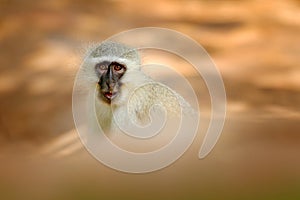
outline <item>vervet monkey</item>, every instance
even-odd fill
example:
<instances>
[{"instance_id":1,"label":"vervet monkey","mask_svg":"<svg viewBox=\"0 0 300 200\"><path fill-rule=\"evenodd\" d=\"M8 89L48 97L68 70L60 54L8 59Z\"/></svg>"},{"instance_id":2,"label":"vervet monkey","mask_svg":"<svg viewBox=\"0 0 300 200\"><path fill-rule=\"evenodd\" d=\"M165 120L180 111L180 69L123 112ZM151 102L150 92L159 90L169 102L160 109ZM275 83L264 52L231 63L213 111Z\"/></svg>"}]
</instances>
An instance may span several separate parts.
<instances>
[{"instance_id":1,"label":"vervet monkey","mask_svg":"<svg viewBox=\"0 0 300 200\"><path fill-rule=\"evenodd\" d=\"M116 121L120 124L125 125L132 122L138 125L144 125L150 122L150 115L151 108L156 105L161 105L158 107L154 107L153 112L159 113L154 117L162 117L160 108L164 108L168 116L178 116L188 114L195 114L190 105L178 94L167 86L153 80L141 71L141 59L137 50L131 47L119 43L106 41L89 49L83 63L82 68L84 75L82 80L88 87L94 95L91 98L91 103L94 103L97 119L103 131L113 131L117 126Z\"/></svg>"}]
</instances>

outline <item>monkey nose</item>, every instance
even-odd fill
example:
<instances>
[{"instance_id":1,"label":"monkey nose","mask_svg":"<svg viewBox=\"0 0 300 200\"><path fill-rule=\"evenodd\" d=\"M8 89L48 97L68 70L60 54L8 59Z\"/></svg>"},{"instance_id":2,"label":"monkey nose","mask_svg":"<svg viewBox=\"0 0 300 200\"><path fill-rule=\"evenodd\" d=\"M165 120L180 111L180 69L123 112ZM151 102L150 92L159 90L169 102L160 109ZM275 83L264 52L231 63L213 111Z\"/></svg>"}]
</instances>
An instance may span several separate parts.
<instances>
[{"instance_id":1,"label":"monkey nose","mask_svg":"<svg viewBox=\"0 0 300 200\"><path fill-rule=\"evenodd\" d=\"M111 82L106 82L107 87L111 90L113 90L113 89L115 85L115 83Z\"/></svg>"}]
</instances>

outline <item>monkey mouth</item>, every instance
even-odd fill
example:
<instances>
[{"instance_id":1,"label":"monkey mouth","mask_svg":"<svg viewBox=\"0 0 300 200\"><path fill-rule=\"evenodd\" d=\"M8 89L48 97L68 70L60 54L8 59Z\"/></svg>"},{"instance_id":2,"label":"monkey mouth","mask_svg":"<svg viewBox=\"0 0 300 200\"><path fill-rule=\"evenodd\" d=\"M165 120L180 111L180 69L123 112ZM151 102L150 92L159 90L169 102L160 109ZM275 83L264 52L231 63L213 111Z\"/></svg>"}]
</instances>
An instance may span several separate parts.
<instances>
[{"instance_id":1,"label":"monkey mouth","mask_svg":"<svg viewBox=\"0 0 300 200\"><path fill-rule=\"evenodd\" d=\"M115 92L104 92L103 94L105 98L109 100L110 101L116 97L117 93Z\"/></svg>"}]
</instances>

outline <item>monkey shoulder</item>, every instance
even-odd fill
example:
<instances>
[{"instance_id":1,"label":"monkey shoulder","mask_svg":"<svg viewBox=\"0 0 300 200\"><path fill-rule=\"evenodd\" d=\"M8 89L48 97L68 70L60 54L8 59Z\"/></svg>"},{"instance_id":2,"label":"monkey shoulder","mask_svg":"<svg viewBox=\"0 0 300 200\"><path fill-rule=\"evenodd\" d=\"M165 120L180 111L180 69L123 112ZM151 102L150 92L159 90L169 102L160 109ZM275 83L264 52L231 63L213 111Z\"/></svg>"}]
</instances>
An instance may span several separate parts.
<instances>
[{"instance_id":1,"label":"monkey shoulder","mask_svg":"<svg viewBox=\"0 0 300 200\"><path fill-rule=\"evenodd\" d=\"M178 94L173 90L167 86L163 84L156 82L149 82L138 87L133 91L129 99L129 111L141 118L142 116L149 115L149 110L155 108L152 106L156 106L155 109L157 110L163 109L169 113L167 114L176 115L180 115L182 109L190 107L186 101Z\"/></svg>"}]
</instances>

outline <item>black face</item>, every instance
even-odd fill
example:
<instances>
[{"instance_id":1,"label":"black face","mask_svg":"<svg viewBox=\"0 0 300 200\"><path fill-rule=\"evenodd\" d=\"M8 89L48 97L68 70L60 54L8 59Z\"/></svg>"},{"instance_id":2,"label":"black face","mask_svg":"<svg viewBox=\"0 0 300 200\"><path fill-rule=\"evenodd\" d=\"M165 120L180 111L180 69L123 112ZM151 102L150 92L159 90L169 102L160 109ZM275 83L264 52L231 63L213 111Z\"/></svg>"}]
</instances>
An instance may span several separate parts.
<instances>
[{"instance_id":1,"label":"black face","mask_svg":"<svg viewBox=\"0 0 300 200\"><path fill-rule=\"evenodd\" d=\"M95 66L96 72L99 76L99 80L98 84L100 87L100 97L109 103L118 95L119 89L121 85L120 80L121 78L124 74L126 70L125 66L117 62L109 62L106 61L99 63Z\"/></svg>"}]
</instances>

